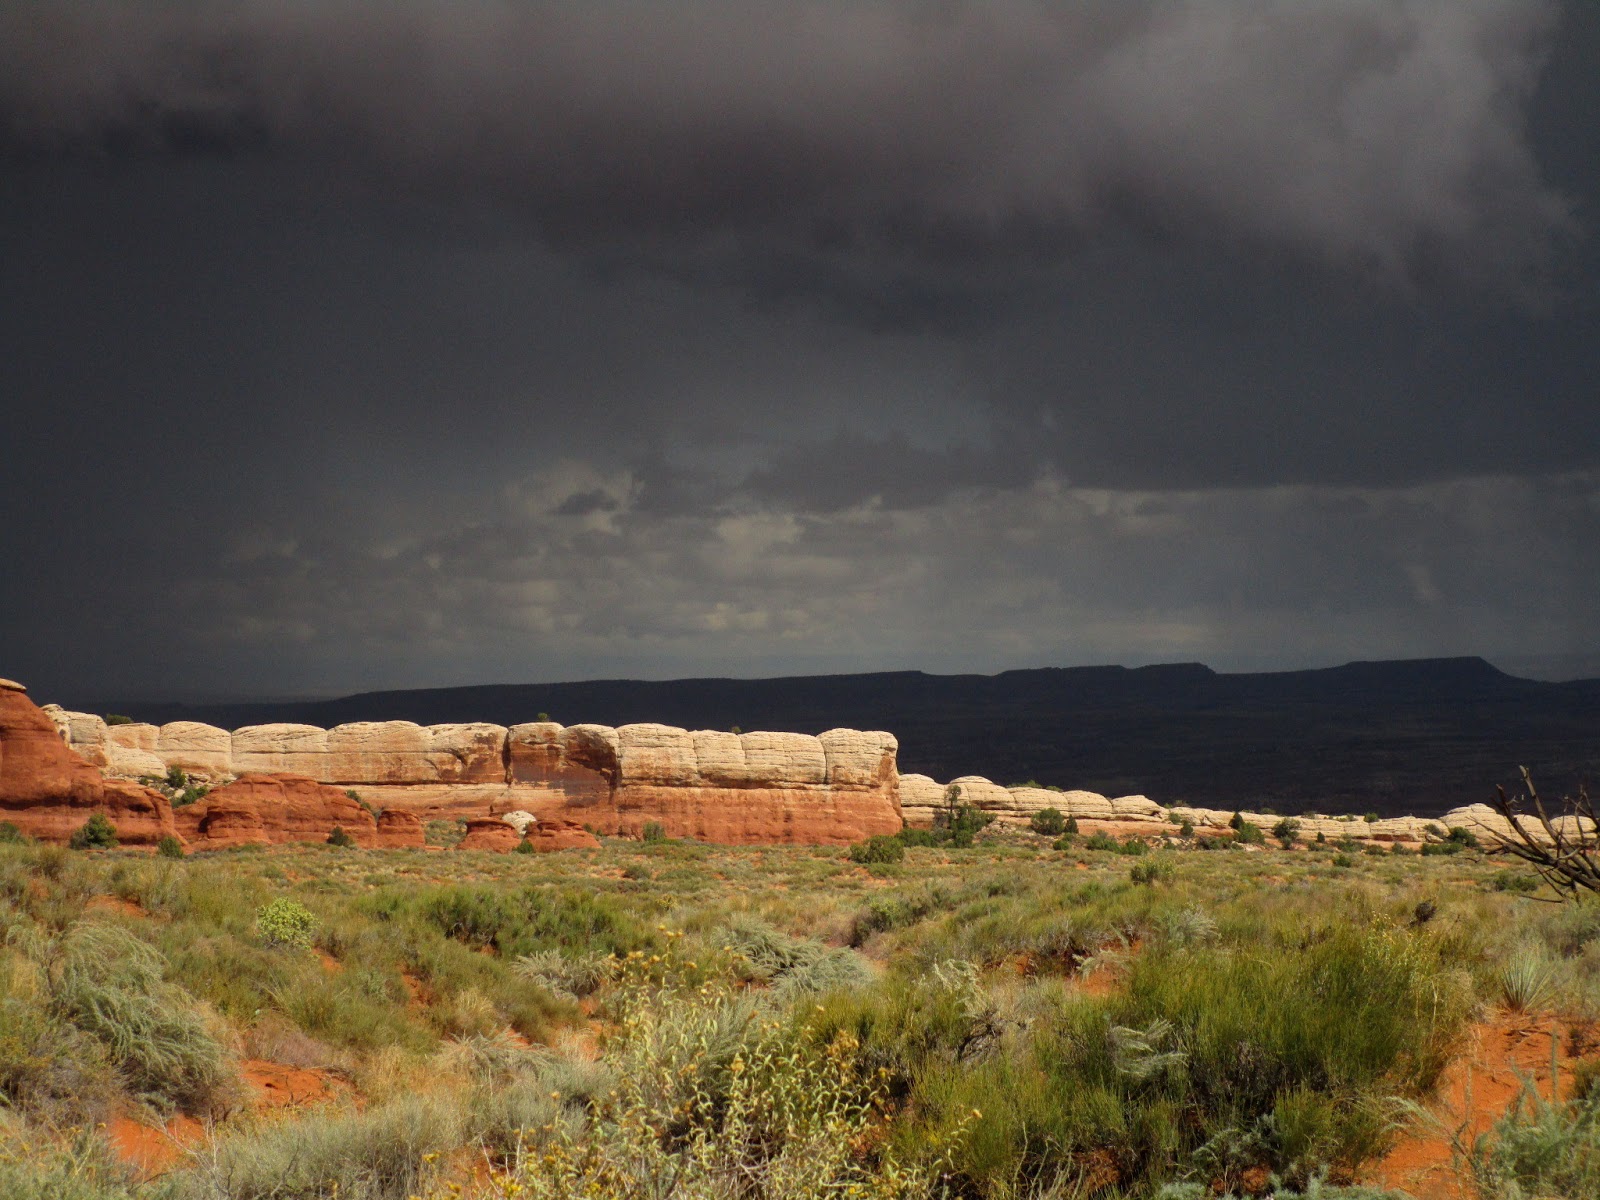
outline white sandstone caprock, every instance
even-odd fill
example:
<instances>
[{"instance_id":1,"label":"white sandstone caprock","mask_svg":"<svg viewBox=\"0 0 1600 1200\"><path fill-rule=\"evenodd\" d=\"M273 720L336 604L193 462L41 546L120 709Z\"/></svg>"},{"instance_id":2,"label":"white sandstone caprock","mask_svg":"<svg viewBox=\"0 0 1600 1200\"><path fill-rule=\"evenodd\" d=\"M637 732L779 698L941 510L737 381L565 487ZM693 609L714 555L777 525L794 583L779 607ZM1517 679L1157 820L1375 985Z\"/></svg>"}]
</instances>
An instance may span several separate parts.
<instances>
[{"instance_id":1,"label":"white sandstone caprock","mask_svg":"<svg viewBox=\"0 0 1600 1200\"><path fill-rule=\"evenodd\" d=\"M895 761L898 751L898 742L894 735L883 731L860 731L840 728L827 730L818 736L826 761L827 782L834 787L878 787L893 777Z\"/></svg>"},{"instance_id":2,"label":"white sandstone caprock","mask_svg":"<svg viewBox=\"0 0 1600 1200\"><path fill-rule=\"evenodd\" d=\"M756 731L739 735L749 777L754 787L792 787L823 786L827 781L827 762L822 744L816 736L793 733Z\"/></svg>"},{"instance_id":3,"label":"white sandstone caprock","mask_svg":"<svg viewBox=\"0 0 1600 1200\"><path fill-rule=\"evenodd\" d=\"M231 756L235 773L241 775L253 773L296 773L325 782L328 748L326 731L316 726L292 723L271 723L235 729L231 738Z\"/></svg>"},{"instance_id":4,"label":"white sandstone caprock","mask_svg":"<svg viewBox=\"0 0 1600 1200\"><path fill-rule=\"evenodd\" d=\"M215 776L232 774L232 737L229 731L203 723L190 721L173 721L160 727L156 754L168 767L176 766L184 770Z\"/></svg>"},{"instance_id":5,"label":"white sandstone caprock","mask_svg":"<svg viewBox=\"0 0 1600 1200\"><path fill-rule=\"evenodd\" d=\"M615 731L618 740L620 776L626 783L689 787L700 783L694 740L691 734L683 729L652 723L637 723L620 727Z\"/></svg>"}]
</instances>

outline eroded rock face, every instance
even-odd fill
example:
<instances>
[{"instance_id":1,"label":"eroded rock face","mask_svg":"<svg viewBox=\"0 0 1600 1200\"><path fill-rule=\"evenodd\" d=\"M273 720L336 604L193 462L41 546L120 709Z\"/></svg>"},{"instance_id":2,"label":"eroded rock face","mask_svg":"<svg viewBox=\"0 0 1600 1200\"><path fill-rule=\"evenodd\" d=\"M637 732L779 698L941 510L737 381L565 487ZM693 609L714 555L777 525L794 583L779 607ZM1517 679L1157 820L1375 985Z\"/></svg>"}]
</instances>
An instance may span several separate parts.
<instances>
[{"instance_id":1,"label":"eroded rock face","mask_svg":"<svg viewBox=\"0 0 1600 1200\"><path fill-rule=\"evenodd\" d=\"M176 832L171 807L163 795L139 784L105 778L101 771L74 752L62 737L62 717L44 712L30 700L21 684L0 680L0 819L14 823L25 835L53 842L67 842L95 811L103 813L115 827L121 844L151 845Z\"/></svg>"},{"instance_id":2,"label":"eroded rock face","mask_svg":"<svg viewBox=\"0 0 1600 1200\"><path fill-rule=\"evenodd\" d=\"M544 853L570 849L600 849L600 842L596 837L577 823L565 821L539 821L525 828L524 837L536 852Z\"/></svg>"},{"instance_id":3,"label":"eroded rock face","mask_svg":"<svg viewBox=\"0 0 1600 1200\"><path fill-rule=\"evenodd\" d=\"M420 818L411 812L394 807L383 811L377 819L374 843L376 847L388 849L403 848L425 848L425 828Z\"/></svg>"},{"instance_id":4,"label":"eroded rock face","mask_svg":"<svg viewBox=\"0 0 1600 1200\"><path fill-rule=\"evenodd\" d=\"M466 823L466 833L457 848L461 850L481 850L495 852L508 852L516 849L522 839L522 835L515 826L496 817L470 818Z\"/></svg>"},{"instance_id":5,"label":"eroded rock face","mask_svg":"<svg viewBox=\"0 0 1600 1200\"><path fill-rule=\"evenodd\" d=\"M301 775L285 773L247 775L214 790L197 803L176 809L177 823L191 845L216 848L236 845L326 841L334 828L343 829L358 846L378 845L378 826L371 813L346 795L344 790Z\"/></svg>"}]
</instances>

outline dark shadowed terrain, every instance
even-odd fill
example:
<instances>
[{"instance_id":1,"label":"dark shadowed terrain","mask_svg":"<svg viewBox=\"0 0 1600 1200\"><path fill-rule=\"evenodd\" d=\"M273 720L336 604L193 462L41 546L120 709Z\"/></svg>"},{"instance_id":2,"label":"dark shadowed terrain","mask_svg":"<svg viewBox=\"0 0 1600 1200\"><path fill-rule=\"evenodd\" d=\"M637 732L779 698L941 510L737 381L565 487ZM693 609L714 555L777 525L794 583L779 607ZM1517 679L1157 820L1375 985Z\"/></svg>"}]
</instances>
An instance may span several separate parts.
<instances>
[{"instance_id":1,"label":"dark shadowed terrain","mask_svg":"<svg viewBox=\"0 0 1600 1200\"><path fill-rule=\"evenodd\" d=\"M616 680L375 692L322 701L231 705L95 704L145 720L197 719L229 727L275 720L329 725L358 720L404 719L425 723L483 720L507 724L530 720L543 711L564 724L658 722L687 727L819 731L836 726L889 729L901 739L901 769L942 779L976 773L1006 784L1029 780L1114 794L1144 793L1164 803L1427 814L1490 797L1496 783L1512 784L1522 763L1554 794L1600 772L1600 679L1551 684L1515 678L1477 657L1350 664L1325 670L1224 675L1200 664L1019 670L991 676L902 672L761 679Z\"/></svg>"}]
</instances>

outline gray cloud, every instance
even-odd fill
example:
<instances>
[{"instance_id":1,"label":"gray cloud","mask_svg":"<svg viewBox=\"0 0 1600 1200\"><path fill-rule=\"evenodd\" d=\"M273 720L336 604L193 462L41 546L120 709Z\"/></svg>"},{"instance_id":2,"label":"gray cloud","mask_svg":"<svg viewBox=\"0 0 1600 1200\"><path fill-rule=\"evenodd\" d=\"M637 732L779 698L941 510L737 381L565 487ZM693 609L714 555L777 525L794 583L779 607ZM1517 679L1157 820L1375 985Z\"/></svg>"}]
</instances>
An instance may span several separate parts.
<instances>
[{"instance_id":1,"label":"gray cloud","mask_svg":"<svg viewBox=\"0 0 1600 1200\"><path fill-rule=\"evenodd\" d=\"M1530 0L1339 0L1335 3L896 4L642 5L414 4L10 5L0 19L0 670L62 694L322 691L502 679L916 667L985 670L1059 662L1204 658L1220 666L1286 666L1409 653L1568 656L1595 650L1600 266L1588 228L1600 193L1600 146L1593 132L1600 9Z\"/></svg>"},{"instance_id":2,"label":"gray cloud","mask_svg":"<svg viewBox=\"0 0 1600 1200\"><path fill-rule=\"evenodd\" d=\"M494 195L555 239L640 245L685 237L715 256L718 238L775 235L828 261L876 256L886 268L958 262L977 254L1053 254L1106 222L1169 234L1243 237L1337 264L1405 279L1434 261L1520 273L1537 269L1569 219L1568 202L1544 182L1524 135L1524 114L1558 10L1553 0L1342 0L1334 4L1177 2L932 4L775 0L759 7L708 0L693 4L319 3L12 5L0 19L0 130L16 152L247 150L357 163L424 184Z\"/></svg>"},{"instance_id":3,"label":"gray cloud","mask_svg":"<svg viewBox=\"0 0 1600 1200\"><path fill-rule=\"evenodd\" d=\"M1477 479L1396 489L1311 487L1163 492L1071 488L1047 479L1018 490L964 489L927 504L891 509L870 503L818 516L771 504L713 516L662 516L637 507L629 474L566 463L529 478L471 524L406 540L303 527L249 529L161 585L166 600L126 627L134 670L124 687L226 689L245 662L259 689L289 691L346 688L415 676L437 681L549 679L615 672L670 673L691 662L710 672L858 669L862 664L989 670L1051 662L1202 660L1239 669L1361 657L1490 652L1511 655L1585 650L1600 617L1591 582L1600 572L1600 475ZM191 631L182 666L142 658L139 634L174 621Z\"/></svg>"}]
</instances>

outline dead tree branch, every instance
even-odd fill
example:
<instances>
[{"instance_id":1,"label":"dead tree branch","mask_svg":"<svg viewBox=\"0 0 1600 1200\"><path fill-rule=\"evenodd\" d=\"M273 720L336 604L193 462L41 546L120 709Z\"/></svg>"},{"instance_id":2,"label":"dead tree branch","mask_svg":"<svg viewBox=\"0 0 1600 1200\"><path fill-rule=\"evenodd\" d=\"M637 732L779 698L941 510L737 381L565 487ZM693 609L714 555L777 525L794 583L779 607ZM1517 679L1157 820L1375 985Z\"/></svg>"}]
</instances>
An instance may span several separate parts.
<instances>
[{"instance_id":1,"label":"dead tree branch","mask_svg":"<svg viewBox=\"0 0 1600 1200\"><path fill-rule=\"evenodd\" d=\"M1528 768L1521 768L1525 794L1514 798L1508 797L1503 787L1497 787L1496 810L1508 821L1511 833L1493 832L1489 835L1493 849L1514 855L1526 862L1555 890L1559 899L1577 898L1584 892L1600 893L1600 829L1596 822L1596 811L1585 786L1580 785L1576 797L1562 797L1560 811L1553 820L1533 783Z\"/></svg>"}]
</instances>

